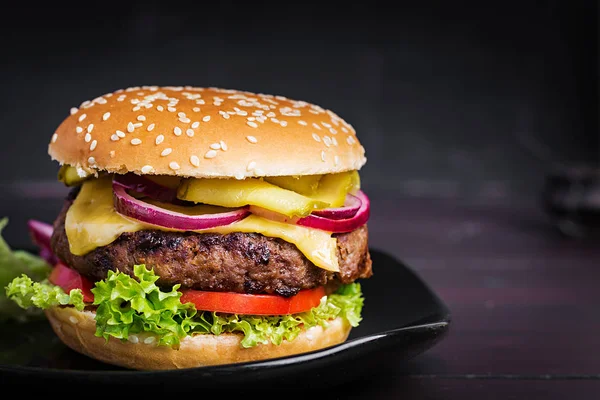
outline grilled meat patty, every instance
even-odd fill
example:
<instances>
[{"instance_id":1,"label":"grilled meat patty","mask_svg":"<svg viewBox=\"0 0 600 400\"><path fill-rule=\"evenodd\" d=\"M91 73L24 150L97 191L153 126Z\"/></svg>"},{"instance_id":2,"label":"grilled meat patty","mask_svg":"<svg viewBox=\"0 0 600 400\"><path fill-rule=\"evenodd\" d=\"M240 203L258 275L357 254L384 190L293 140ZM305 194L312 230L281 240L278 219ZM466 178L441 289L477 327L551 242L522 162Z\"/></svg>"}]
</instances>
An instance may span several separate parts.
<instances>
[{"instance_id":1,"label":"grilled meat patty","mask_svg":"<svg viewBox=\"0 0 600 400\"><path fill-rule=\"evenodd\" d=\"M183 288L212 291L229 291L241 293L273 293L284 296L294 296L298 291L328 284L350 283L359 278L369 278L372 274L372 267L368 247L368 230L366 225L348 233L334 234L337 239L337 249L340 272L334 273L318 268L300 252L295 245L278 238L267 237L257 233L234 233L226 234L183 232L170 232L158 230L149 230L122 234L111 244L98 248L82 256L73 255L70 251L65 229L66 213L77 193L73 192L67 199L54 224L54 232L51 239L52 249L60 260L93 281L105 279L109 270L118 271L133 275L133 265L143 264L154 269L159 278L158 286L168 287L178 283Z\"/></svg>"}]
</instances>

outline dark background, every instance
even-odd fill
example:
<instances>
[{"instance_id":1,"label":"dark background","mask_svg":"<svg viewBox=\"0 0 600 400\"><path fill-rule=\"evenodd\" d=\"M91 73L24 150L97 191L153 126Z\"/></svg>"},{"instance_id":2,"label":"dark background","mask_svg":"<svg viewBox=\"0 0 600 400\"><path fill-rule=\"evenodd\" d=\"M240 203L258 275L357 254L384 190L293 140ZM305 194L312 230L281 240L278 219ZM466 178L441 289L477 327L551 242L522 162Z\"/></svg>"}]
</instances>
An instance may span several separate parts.
<instances>
[{"instance_id":1,"label":"dark background","mask_svg":"<svg viewBox=\"0 0 600 400\"><path fill-rule=\"evenodd\" d=\"M377 1L320 3L200 2L194 7L173 2L143 1L80 4L62 8L55 3L37 8L23 2L2 13L2 48L0 113L3 143L0 161L0 184L8 185L55 180L56 165L46 154L48 140L71 107L100 94L135 85L184 85L217 86L278 94L310 101L334 110L354 125L367 152L368 162L362 173L365 187L375 194L460 199L471 202L501 202L533 205L537 200L544 176L559 163L598 164L600 151L598 123L597 3L580 1L477 2L473 1L427 1L392 4Z\"/></svg>"},{"instance_id":2,"label":"dark background","mask_svg":"<svg viewBox=\"0 0 600 400\"><path fill-rule=\"evenodd\" d=\"M410 264L450 306L454 316L450 338L400 371L412 380L398 380L393 387L364 388L363 393L426 395L444 397L450 393L481 396L530 393L529 399L551 393L600 393L596 381L580 384L577 379L600 378L598 338L600 333L598 282L600 259L597 243L562 237L540 204L545 177L562 167L600 166L600 136L598 124L598 2L589 0L555 1L300 2L198 2L194 5L167 1L75 3L63 9L56 2L34 8L28 2L14 3L0 14L1 65L0 212L12 219L4 235L14 247L31 246L24 223L29 217L51 221L60 208L66 189L55 180L58 167L46 154L49 139L70 108L106 92L137 85L179 85L216 86L276 94L312 102L335 111L355 127L369 159L361 173L363 188L371 196L370 244Z\"/></svg>"}]
</instances>

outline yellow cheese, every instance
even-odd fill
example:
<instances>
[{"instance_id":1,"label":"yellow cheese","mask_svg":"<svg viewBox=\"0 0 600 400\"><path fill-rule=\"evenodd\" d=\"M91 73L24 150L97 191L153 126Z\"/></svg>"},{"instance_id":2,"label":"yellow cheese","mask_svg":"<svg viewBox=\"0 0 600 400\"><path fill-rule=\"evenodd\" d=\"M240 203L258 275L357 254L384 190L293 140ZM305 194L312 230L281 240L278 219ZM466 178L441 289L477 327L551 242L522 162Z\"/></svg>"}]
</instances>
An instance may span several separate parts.
<instances>
[{"instance_id":1,"label":"yellow cheese","mask_svg":"<svg viewBox=\"0 0 600 400\"><path fill-rule=\"evenodd\" d=\"M110 244L123 233L152 229L174 230L143 223L123 216L114 210L111 177L87 180L82 185L80 192L67 212L65 226L71 252L76 255L83 255L99 247ZM250 215L244 219L232 224L199 231L199 233L210 232L225 234L235 232L258 233L268 237L276 237L294 244L306 257L318 267L331 271L339 271L337 255L337 240L328 232L296 225L273 221L254 215Z\"/></svg>"}]
</instances>

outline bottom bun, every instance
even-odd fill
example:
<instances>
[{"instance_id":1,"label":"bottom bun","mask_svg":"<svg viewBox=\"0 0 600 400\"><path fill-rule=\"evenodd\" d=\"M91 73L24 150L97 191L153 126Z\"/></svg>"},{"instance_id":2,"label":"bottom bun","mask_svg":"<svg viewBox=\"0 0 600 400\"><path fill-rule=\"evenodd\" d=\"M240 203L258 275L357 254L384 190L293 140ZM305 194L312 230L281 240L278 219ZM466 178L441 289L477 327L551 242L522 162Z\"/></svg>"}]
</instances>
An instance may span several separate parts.
<instances>
[{"instance_id":1,"label":"bottom bun","mask_svg":"<svg viewBox=\"0 0 600 400\"><path fill-rule=\"evenodd\" d=\"M330 322L327 328L316 326L302 332L292 341L283 341L280 345L268 344L260 344L251 348L242 348L240 345L242 334L226 333L220 335L200 334L183 338L179 350L157 345L154 336L141 334L131 335L127 342L112 337L107 341L103 338L95 336L95 312L79 311L72 307L54 307L46 310L46 315L56 335L70 348L89 357L114 365L137 370L160 370L190 368L270 359L317 350L344 342L350 333L351 325L344 319L338 317Z\"/></svg>"}]
</instances>

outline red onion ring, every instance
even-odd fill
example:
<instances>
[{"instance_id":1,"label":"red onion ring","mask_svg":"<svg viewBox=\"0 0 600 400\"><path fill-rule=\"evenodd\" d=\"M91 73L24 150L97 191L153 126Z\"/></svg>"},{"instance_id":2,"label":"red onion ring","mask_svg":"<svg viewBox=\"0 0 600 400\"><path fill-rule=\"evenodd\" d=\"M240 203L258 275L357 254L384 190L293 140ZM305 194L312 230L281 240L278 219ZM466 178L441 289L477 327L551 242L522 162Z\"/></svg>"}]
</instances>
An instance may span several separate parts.
<instances>
[{"instance_id":1,"label":"red onion ring","mask_svg":"<svg viewBox=\"0 0 600 400\"><path fill-rule=\"evenodd\" d=\"M330 219L315 215L312 214L306 217L301 218L296 221L296 224L326 231L333 232L350 232L365 224L368 220L370 216L370 202L365 193L359 190L356 194L356 196L361 202L359 209L353 217L344 219Z\"/></svg>"},{"instance_id":2,"label":"red onion ring","mask_svg":"<svg viewBox=\"0 0 600 400\"><path fill-rule=\"evenodd\" d=\"M39 247L39 256L52 265L55 265L58 260L51 248L51 238L53 231L53 226L47 223L37 220L32 219L27 222L28 229L35 245Z\"/></svg>"},{"instance_id":3,"label":"red onion ring","mask_svg":"<svg viewBox=\"0 0 600 400\"><path fill-rule=\"evenodd\" d=\"M362 203L358 197L351 194L347 194L344 206L335 208L329 208L317 210L313 211L311 214L325 218L332 219L343 219L352 218L358 211Z\"/></svg>"},{"instance_id":4,"label":"red onion ring","mask_svg":"<svg viewBox=\"0 0 600 400\"><path fill-rule=\"evenodd\" d=\"M128 190L143 194L153 199L161 202L177 204L183 205L188 203L177 198L177 190L172 188L167 187L153 181L147 177L133 174L126 174L122 175L115 175L112 182L117 184Z\"/></svg>"},{"instance_id":5,"label":"red onion ring","mask_svg":"<svg viewBox=\"0 0 600 400\"><path fill-rule=\"evenodd\" d=\"M249 215L248 207L244 207L231 211L222 213L197 215L189 215L165 209L155 205L147 203L135 198L127 193L126 189L117 182L113 182L114 204L116 211L125 216L150 224L178 230L188 231L206 229L218 226L227 225L233 223L242 219Z\"/></svg>"}]
</instances>

